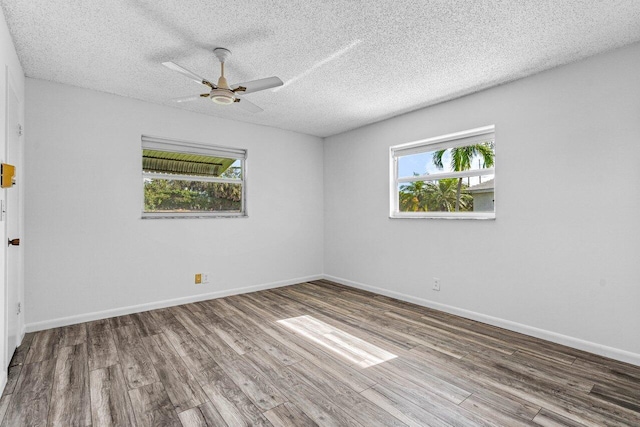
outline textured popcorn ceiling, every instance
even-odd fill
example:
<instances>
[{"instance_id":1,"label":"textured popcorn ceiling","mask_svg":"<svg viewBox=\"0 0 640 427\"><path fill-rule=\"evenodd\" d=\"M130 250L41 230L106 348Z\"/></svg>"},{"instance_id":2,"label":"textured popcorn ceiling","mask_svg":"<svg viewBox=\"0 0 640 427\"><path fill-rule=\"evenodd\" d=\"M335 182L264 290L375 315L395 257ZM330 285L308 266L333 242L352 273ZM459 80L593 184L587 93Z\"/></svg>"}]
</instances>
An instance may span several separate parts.
<instances>
[{"instance_id":1,"label":"textured popcorn ceiling","mask_svg":"<svg viewBox=\"0 0 640 427\"><path fill-rule=\"evenodd\" d=\"M111 0L0 0L26 76L98 90L240 121L263 124L324 137L525 76L640 40L640 1L634 0L470 0L410 1L406 0L330 1L311 0L293 1ZM164 61L173 61L215 82L220 70L210 50L220 45L234 52L225 68L230 83L277 75L286 83L283 87L246 96L266 111L254 115L234 106L218 106L205 99L179 104L170 102L171 98L206 92L206 88L160 65Z\"/></svg>"}]
</instances>

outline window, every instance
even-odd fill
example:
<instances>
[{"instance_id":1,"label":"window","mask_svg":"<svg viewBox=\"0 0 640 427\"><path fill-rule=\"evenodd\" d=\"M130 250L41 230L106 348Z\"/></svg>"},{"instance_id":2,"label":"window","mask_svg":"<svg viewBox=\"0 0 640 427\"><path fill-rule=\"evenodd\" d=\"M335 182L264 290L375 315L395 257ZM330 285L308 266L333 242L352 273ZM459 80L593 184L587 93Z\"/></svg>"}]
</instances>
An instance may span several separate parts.
<instances>
[{"instance_id":1,"label":"window","mask_svg":"<svg viewBox=\"0 0 640 427\"><path fill-rule=\"evenodd\" d=\"M494 125L390 147L390 217L395 218L462 218L491 219L495 218L495 135Z\"/></svg>"},{"instance_id":2,"label":"window","mask_svg":"<svg viewBox=\"0 0 640 427\"><path fill-rule=\"evenodd\" d=\"M156 137L142 136L142 178L144 197L142 217L147 218L227 217L246 216L246 150L171 140Z\"/></svg>"}]
</instances>

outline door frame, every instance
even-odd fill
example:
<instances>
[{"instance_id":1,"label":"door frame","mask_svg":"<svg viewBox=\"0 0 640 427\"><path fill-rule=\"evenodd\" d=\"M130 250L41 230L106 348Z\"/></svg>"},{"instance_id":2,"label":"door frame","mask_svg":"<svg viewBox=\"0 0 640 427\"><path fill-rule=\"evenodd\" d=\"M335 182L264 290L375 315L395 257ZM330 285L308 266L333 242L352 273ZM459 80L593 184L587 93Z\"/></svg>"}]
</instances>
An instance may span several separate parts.
<instances>
[{"instance_id":1,"label":"door frame","mask_svg":"<svg viewBox=\"0 0 640 427\"><path fill-rule=\"evenodd\" d=\"M17 100L16 113L18 123L22 128L22 133L18 135L16 153L12 153L12 161L16 169L16 175L17 189L4 189L2 200L5 211L7 206L7 192L11 190L17 191L17 217L18 225L17 229L18 237L22 237L24 229L24 187L22 179L24 175L22 168L24 152L24 122L23 101L19 95L18 88L7 65L5 67L5 74L6 78L4 83L5 97L5 109L4 120L5 124L4 147L4 152L1 157L8 163L9 143L10 132L17 131L13 125L9 123L9 97L12 92ZM22 308L16 319L16 346L20 345L24 337L25 329L24 319L23 250L23 238L20 246L9 249L15 252L15 263L17 283L13 284L17 287L16 293L18 302ZM17 307L9 307L9 283L8 279L9 263L8 249L5 245L3 265L4 299L3 307L4 311L4 353L2 357L7 368L15 349L8 349L8 339L9 315L15 312ZM8 227L7 214L5 213L3 218L4 224L0 233L4 236L3 242L8 241Z\"/></svg>"}]
</instances>

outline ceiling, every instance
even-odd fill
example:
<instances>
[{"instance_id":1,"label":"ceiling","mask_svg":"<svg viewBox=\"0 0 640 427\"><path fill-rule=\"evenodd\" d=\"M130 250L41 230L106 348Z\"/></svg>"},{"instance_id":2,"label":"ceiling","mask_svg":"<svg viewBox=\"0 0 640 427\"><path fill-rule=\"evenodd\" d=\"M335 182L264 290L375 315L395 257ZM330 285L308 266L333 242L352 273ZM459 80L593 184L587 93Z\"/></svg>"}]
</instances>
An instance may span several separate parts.
<instances>
[{"instance_id":1,"label":"ceiling","mask_svg":"<svg viewBox=\"0 0 640 427\"><path fill-rule=\"evenodd\" d=\"M0 0L26 76L88 88L239 121L262 124L324 137L490 87L640 40L640 0L467 0L381 0L353 1L293 0L186 1L164 0L145 1L127 0ZM234 52L224 70L230 84L276 75L286 83L282 87L248 95L248 99L266 110L255 115L234 106L219 106L205 99L177 104L170 99L205 92L206 88L160 65L171 60L214 82L220 71L212 51L214 47L224 47Z\"/></svg>"}]
</instances>

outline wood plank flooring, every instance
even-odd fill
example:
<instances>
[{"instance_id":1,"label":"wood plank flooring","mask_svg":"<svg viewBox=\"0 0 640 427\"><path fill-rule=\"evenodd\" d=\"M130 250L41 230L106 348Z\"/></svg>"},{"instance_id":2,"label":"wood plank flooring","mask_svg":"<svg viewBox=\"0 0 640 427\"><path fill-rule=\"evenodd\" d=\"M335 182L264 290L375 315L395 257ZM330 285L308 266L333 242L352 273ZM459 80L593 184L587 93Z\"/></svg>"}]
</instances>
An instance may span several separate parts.
<instances>
[{"instance_id":1,"label":"wood plank flooring","mask_svg":"<svg viewBox=\"0 0 640 427\"><path fill-rule=\"evenodd\" d=\"M314 282L124 316L28 334L12 359L8 383L0 401L0 426L286 426L291 427L322 426L640 426L640 367L634 366L415 305L325 281Z\"/></svg>"}]
</instances>

